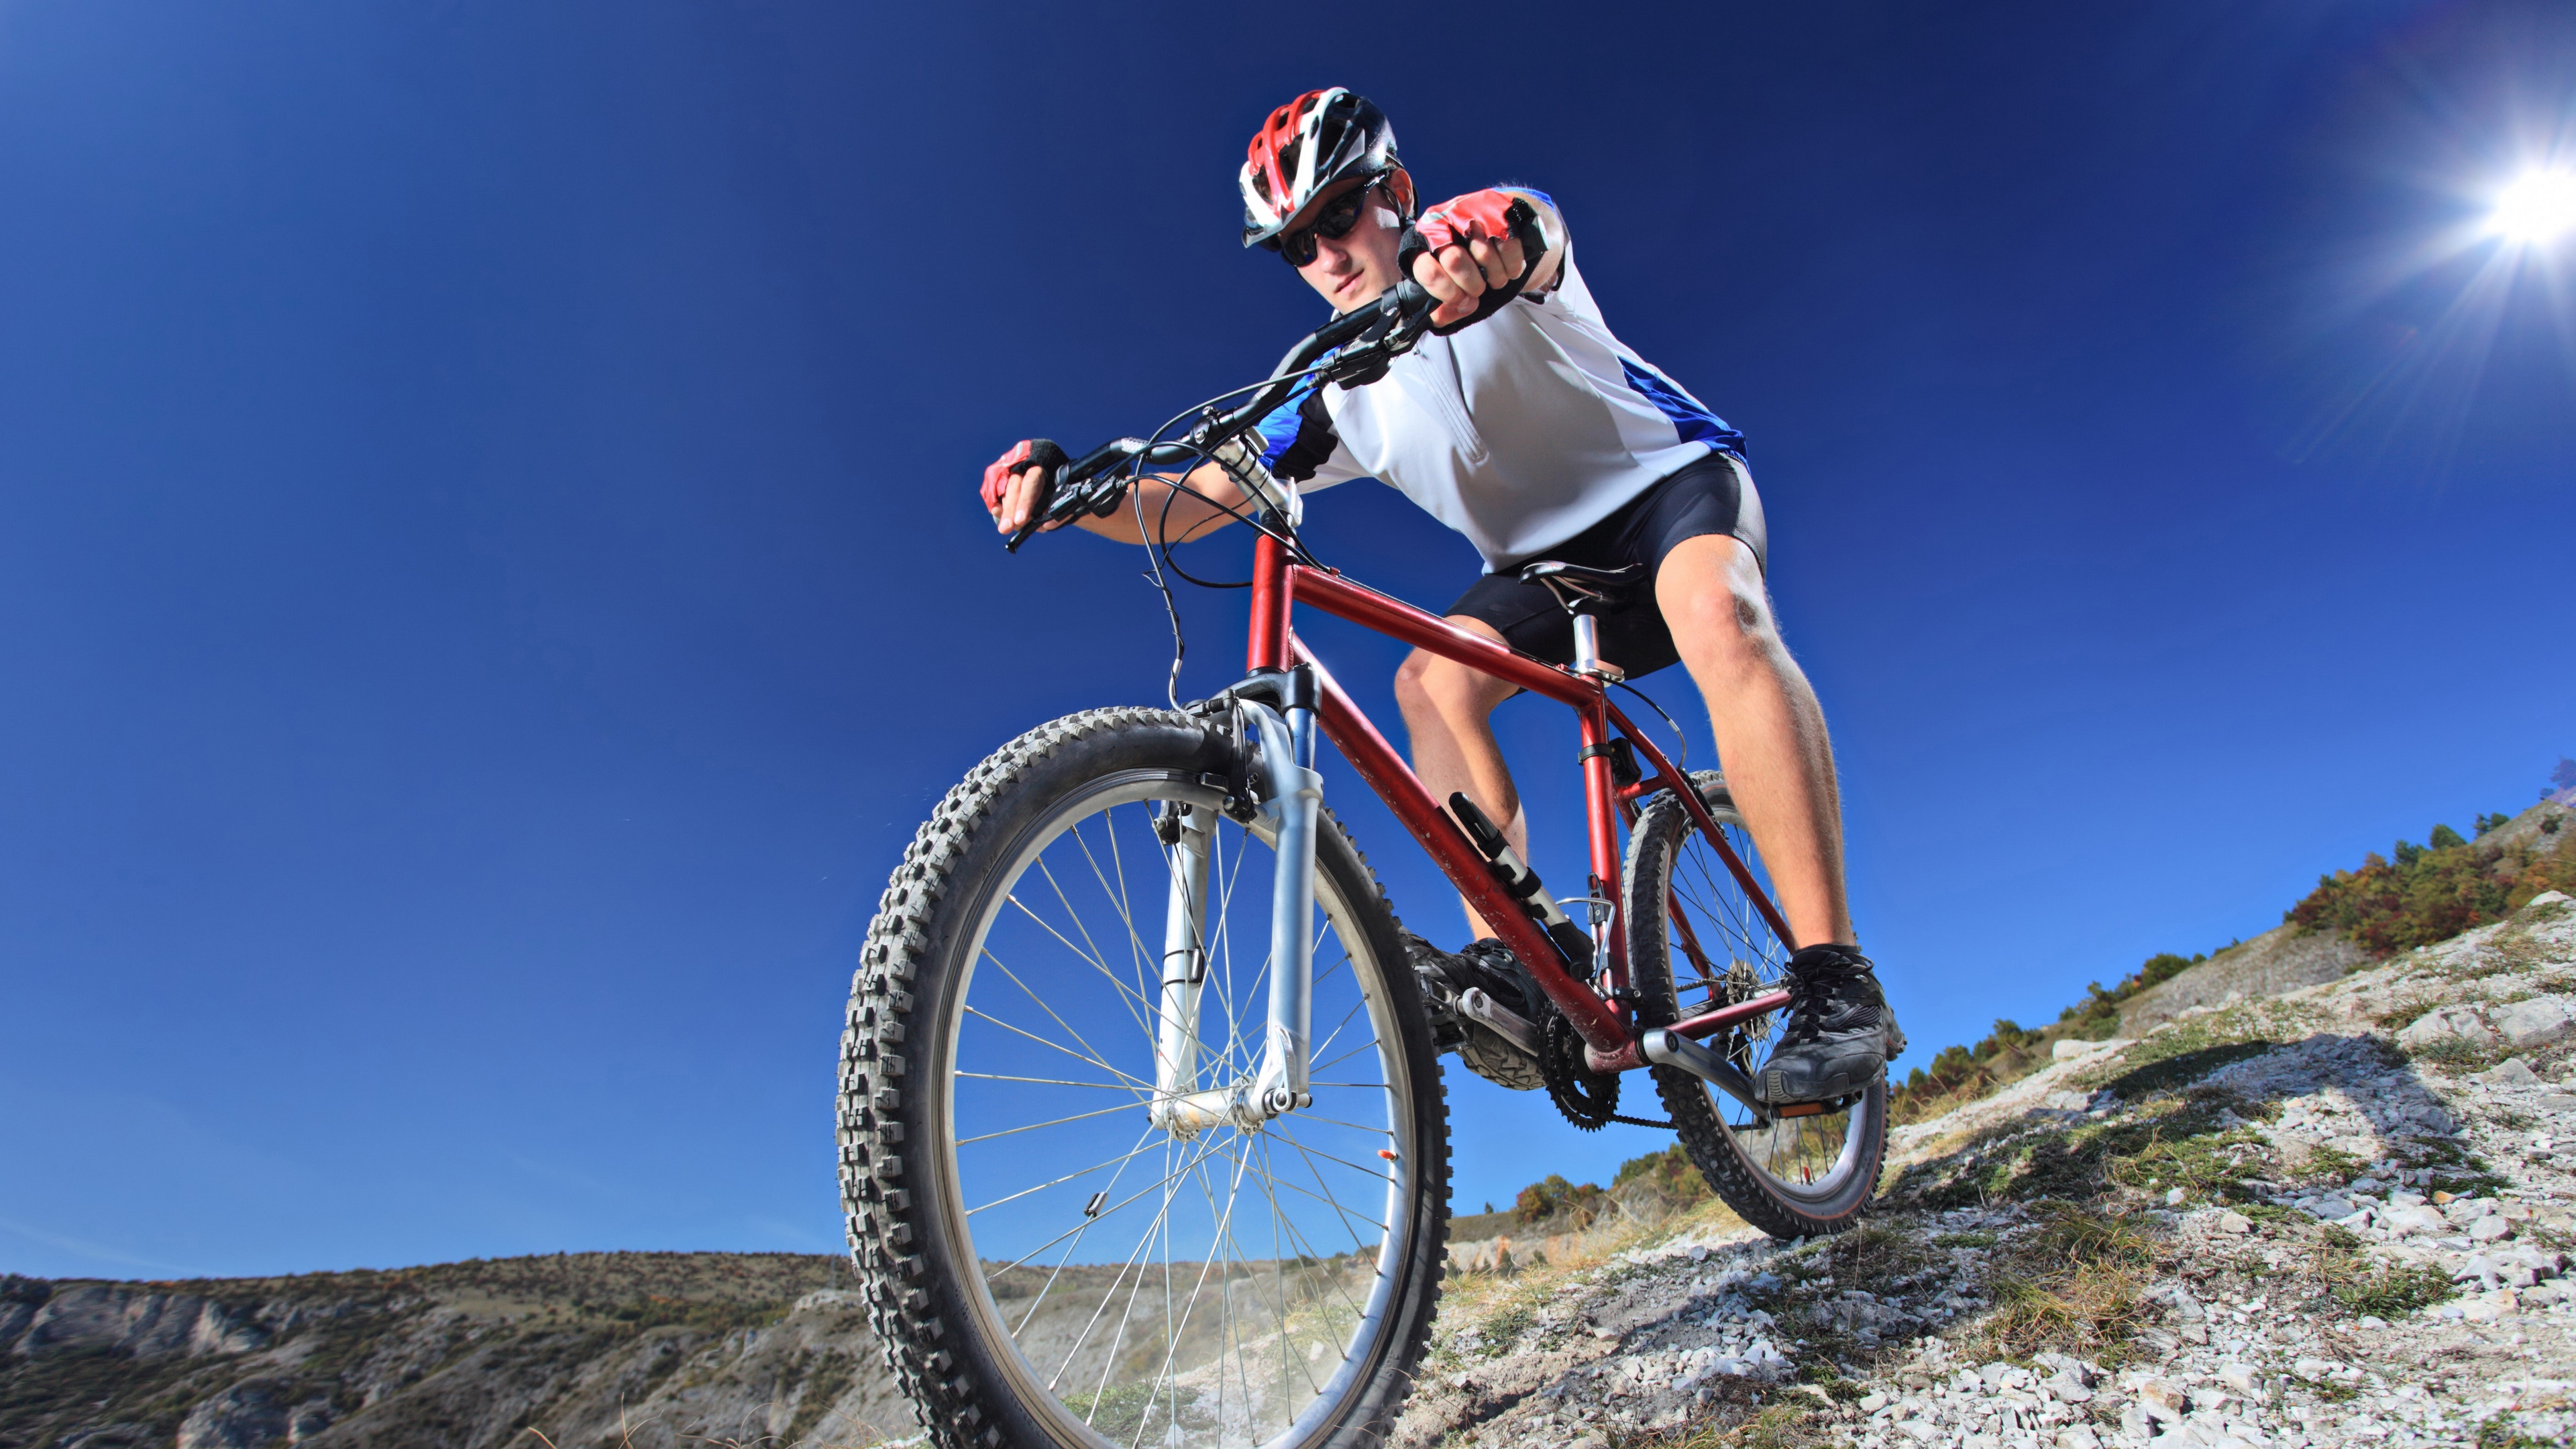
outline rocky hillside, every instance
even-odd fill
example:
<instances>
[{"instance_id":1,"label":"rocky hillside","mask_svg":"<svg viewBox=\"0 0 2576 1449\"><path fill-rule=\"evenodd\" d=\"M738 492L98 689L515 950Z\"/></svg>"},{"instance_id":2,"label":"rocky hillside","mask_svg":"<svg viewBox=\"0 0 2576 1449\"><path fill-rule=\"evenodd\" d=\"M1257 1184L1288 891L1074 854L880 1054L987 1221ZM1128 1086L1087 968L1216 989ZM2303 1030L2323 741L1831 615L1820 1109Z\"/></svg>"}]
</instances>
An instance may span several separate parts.
<instances>
[{"instance_id":1,"label":"rocky hillside","mask_svg":"<svg viewBox=\"0 0 2576 1449\"><path fill-rule=\"evenodd\" d=\"M2576 1439L2576 1136L2576 903L2551 890L2481 928L2373 962L2333 932L2284 928L2119 998L2115 1038L2024 1033L2030 1073L1894 1134L1891 1183L1865 1227L1832 1241L1780 1246L1642 1176L1536 1224L1499 1211L1461 1222L1433 1356L1396 1437L1427 1449L1715 1449L1715 1445L1987 1446L2475 1444L2492 1449ZM464 1263L396 1272L174 1283L0 1281L0 1449L559 1446L862 1445L919 1433L885 1376L842 1259L793 1255L601 1254ZM2561 804L2483 830L2468 856L2519 830L2564 857Z\"/></svg>"},{"instance_id":2,"label":"rocky hillside","mask_svg":"<svg viewBox=\"0 0 2576 1449\"><path fill-rule=\"evenodd\" d=\"M2576 1230L2576 902L2551 892L2491 926L2286 995L2188 1007L2133 1041L2063 1042L2056 1063L1983 1100L1896 1133L1894 1180L1869 1224L1840 1238L1783 1247L1709 1209L1608 1244L1586 1261L1457 1276L1427 1377L1400 1426L1405 1445L1713 1449L1718 1445L1989 1446L2475 1444L2493 1449L2576 1441L2576 1284L2565 1279Z\"/></svg>"},{"instance_id":3,"label":"rocky hillside","mask_svg":"<svg viewBox=\"0 0 2576 1449\"><path fill-rule=\"evenodd\" d=\"M579 1254L273 1279L135 1283L0 1279L0 1449L236 1449L309 1444L321 1449L480 1449L508 1444L575 1446L785 1443L860 1444L915 1432L910 1411L890 1389L845 1259L811 1255Z\"/></svg>"}]
</instances>

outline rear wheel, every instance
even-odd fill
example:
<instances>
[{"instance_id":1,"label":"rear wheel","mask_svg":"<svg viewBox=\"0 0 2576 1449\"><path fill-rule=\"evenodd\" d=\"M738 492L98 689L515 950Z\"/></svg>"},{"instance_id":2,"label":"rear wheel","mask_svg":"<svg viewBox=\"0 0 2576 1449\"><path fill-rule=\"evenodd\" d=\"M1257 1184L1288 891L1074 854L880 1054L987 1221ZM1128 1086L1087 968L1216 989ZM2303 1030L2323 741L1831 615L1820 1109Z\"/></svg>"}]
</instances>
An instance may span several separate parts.
<instances>
[{"instance_id":1,"label":"rear wheel","mask_svg":"<svg viewBox=\"0 0 2576 1449\"><path fill-rule=\"evenodd\" d=\"M1779 989L1789 951L1677 797L1666 791L1649 798L1632 833L1622 903L1640 1020L1651 1026L1680 1020ZM1884 1158L1887 1108L1885 1078L1857 1097L1806 1115L1763 1117L1698 1077L1676 1067L1655 1066L1651 1073L1687 1152L1713 1190L1756 1228L1782 1239L1837 1232L1852 1226L1873 1193ZM1712 817L1762 890L1770 891L1769 878L1720 774L1711 770L1692 776ZM1705 1041L1750 1080L1775 1046L1781 1014L1773 1012Z\"/></svg>"},{"instance_id":2,"label":"rear wheel","mask_svg":"<svg viewBox=\"0 0 2576 1449\"><path fill-rule=\"evenodd\" d=\"M1247 1079L1261 1059L1268 1020L1272 848L1258 813L1227 814L1235 745L1224 725L1159 711L1113 709L1060 719L1005 746L952 791L909 849L871 929L843 1044L839 1142L852 1246L890 1364L941 1446L1355 1446L1384 1438L1423 1350L1438 1291L1446 1226L1445 1104L1426 1022L1392 917L1364 861L1328 814L1318 832L1310 1105L1276 1118L1175 1118L1156 1088L1158 1050L1194 1060L1185 1088L1211 1095ZM1163 1031L1165 918L1185 838L1206 872L1196 1029L1183 1046Z\"/></svg>"}]
</instances>

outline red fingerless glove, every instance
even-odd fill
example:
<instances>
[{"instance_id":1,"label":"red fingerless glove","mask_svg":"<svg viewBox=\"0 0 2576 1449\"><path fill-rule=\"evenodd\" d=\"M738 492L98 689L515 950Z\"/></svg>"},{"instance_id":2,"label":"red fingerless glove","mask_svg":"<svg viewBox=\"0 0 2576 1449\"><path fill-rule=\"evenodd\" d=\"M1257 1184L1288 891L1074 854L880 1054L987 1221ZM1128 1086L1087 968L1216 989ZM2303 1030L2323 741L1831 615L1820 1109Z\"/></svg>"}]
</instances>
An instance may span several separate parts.
<instances>
[{"instance_id":1,"label":"red fingerless glove","mask_svg":"<svg viewBox=\"0 0 2576 1449\"><path fill-rule=\"evenodd\" d=\"M1021 440L984 470L980 494L988 511L999 508L1012 476L1031 467L1046 468L1050 478L1070 460L1064 450L1050 439Z\"/></svg>"},{"instance_id":2,"label":"red fingerless glove","mask_svg":"<svg viewBox=\"0 0 2576 1449\"><path fill-rule=\"evenodd\" d=\"M1477 307L1468 316L1431 331L1445 337L1492 315L1518 295L1548 249L1535 207L1526 197L1491 188L1454 198L1428 210L1399 240L1398 266L1402 277L1413 278L1415 261L1421 256L1479 239L1497 242L1517 236L1523 246L1524 264L1521 274L1502 286L1489 288L1480 295Z\"/></svg>"},{"instance_id":3,"label":"red fingerless glove","mask_svg":"<svg viewBox=\"0 0 2576 1449\"><path fill-rule=\"evenodd\" d=\"M1458 196L1428 209L1414 226L1431 252L1479 239L1501 242L1514 231L1507 215L1511 207L1525 199L1503 190L1490 188Z\"/></svg>"}]
</instances>

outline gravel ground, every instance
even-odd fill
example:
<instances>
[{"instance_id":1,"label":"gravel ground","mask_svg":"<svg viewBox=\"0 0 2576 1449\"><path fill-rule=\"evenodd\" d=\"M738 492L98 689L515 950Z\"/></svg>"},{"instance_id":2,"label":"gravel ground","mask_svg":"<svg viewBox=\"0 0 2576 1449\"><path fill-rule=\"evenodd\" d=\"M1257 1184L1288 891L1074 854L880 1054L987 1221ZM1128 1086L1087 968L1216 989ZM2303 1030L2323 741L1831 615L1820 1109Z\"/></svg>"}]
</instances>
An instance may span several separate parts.
<instances>
[{"instance_id":1,"label":"gravel ground","mask_svg":"<svg viewBox=\"0 0 2576 1449\"><path fill-rule=\"evenodd\" d=\"M1404 1444L1622 1449L1650 1445L1992 1446L2562 1444L2576 1436L2576 1220L2576 904L2546 896L2507 921L2290 995L2197 1009L2141 1038L2078 1055L1983 1101L1896 1133L1888 1189L1864 1228L1834 1240L1775 1245L1712 1207L1663 1226L1590 1263L1459 1278L1434 1353L1395 1437Z\"/></svg>"}]
</instances>

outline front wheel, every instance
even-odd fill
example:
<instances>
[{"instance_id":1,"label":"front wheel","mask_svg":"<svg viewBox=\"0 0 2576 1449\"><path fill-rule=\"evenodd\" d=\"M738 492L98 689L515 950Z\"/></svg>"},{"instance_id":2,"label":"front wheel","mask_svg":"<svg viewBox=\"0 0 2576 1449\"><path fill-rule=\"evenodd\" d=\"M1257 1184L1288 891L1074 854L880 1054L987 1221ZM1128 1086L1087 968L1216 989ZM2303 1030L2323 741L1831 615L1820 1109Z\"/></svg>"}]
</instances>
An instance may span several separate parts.
<instances>
[{"instance_id":1,"label":"front wheel","mask_svg":"<svg viewBox=\"0 0 2576 1449\"><path fill-rule=\"evenodd\" d=\"M1393 919L1365 862L1328 814L1317 832L1309 1104L1277 1117L1206 1109L1253 1077L1268 1033L1273 850L1266 818L1229 795L1238 745L1223 722L1128 708L1073 715L1012 741L952 790L906 852L868 936L844 1035L839 1116L842 1184L853 1253L888 1362L942 1449L1007 1445L1331 1449L1383 1440L1425 1345L1441 1277L1447 1185L1445 1104L1427 1024Z\"/></svg>"},{"instance_id":2,"label":"front wheel","mask_svg":"<svg viewBox=\"0 0 2576 1449\"><path fill-rule=\"evenodd\" d=\"M1631 976L1642 1023L1660 1026L1777 989L1789 951L1679 800L1667 790L1649 798L1632 832L1624 884ZM1801 1116L1763 1116L1679 1067L1655 1066L1651 1072L1688 1155L1712 1189L1749 1223L1778 1238L1837 1233L1852 1226L1874 1192L1884 1157L1888 1102L1884 1076L1858 1097ZM1720 774L1707 770L1692 777L1712 818L1762 890L1771 888L1757 852ZM1777 1039L1776 1014L1742 1024L1705 1042L1753 1080Z\"/></svg>"}]
</instances>

